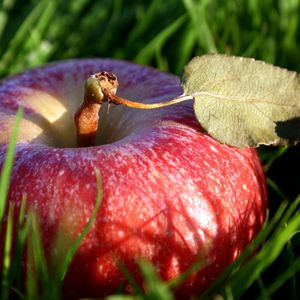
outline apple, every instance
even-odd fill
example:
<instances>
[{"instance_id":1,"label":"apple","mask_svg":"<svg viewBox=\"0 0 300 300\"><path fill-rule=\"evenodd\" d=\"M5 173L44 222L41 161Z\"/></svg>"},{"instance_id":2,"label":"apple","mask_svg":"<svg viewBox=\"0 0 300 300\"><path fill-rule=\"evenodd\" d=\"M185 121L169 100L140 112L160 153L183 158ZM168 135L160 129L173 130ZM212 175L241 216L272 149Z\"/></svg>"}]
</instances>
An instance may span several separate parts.
<instances>
[{"instance_id":1,"label":"apple","mask_svg":"<svg viewBox=\"0 0 300 300\"><path fill-rule=\"evenodd\" d=\"M203 268L191 276L175 290L178 298L201 293L230 263L234 261L259 231L264 221L267 204L265 178L256 151L250 148L238 149L219 143L202 130L194 115L191 101L160 109L140 110L119 105L108 108L109 103L103 103L99 116L99 126L94 138L95 146L78 147L74 118L84 96L85 81L90 75L103 70L116 74L119 82L118 95L144 103L166 101L183 93L178 77L151 68L122 61L107 59L76 59L55 63L31 70L2 81L0 88L0 167L4 160L10 132L14 122L14 116L19 106L24 106L25 114L20 127L14 165L11 176L8 200L16 204L16 213L20 206L22 196L26 195L28 208L34 209L39 216L43 245L50 266L55 252L57 256L81 232L93 211L98 191L95 170L101 171L103 196L100 209L88 234L82 242L70 266L63 285L65 298L92 297L108 295L127 283L116 262L120 260L133 275L140 278L136 260L143 257L152 262L163 281L175 278L200 259L203 263Z\"/></svg>"}]
</instances>

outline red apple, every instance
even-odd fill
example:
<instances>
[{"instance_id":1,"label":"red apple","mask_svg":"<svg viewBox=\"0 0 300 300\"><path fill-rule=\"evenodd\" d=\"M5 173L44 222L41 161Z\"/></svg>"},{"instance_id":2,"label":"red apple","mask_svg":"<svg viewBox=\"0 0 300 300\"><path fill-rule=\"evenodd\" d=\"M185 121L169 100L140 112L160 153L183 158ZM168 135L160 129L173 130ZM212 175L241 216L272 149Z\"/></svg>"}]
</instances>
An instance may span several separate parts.
<instances>
[{"instance_id":1,"label":"red apple","mask_svg":"<svg viewBox=\"0 0 300 300\"><path fill-rule=\"evenodd\" d=\"M95 147L76 148L76 135L73 116L82 101L85 81L88 76L101 70L109 71L116 74L120 83L118 95L142 102L159 102L174 98L182 93L179 78L150 68L121 61L105 59L90 59L61 62L30 70L1 82L0 91L0 166L3 161L16 110L22 105L25 109L25 115L21 125L8 197L19 208L22 195L27 195L28 205L36 210L40 218L43 242L48 260L51 258L54 246L77 236L88 220L94 207L97 194L95 169L100 170L103 184L103 197L100 210L90 231L82 243L67 274L64 284L64 293L68 298L106 295L112 293L124 283L124 279L116 264L117 259L121 260L132 274L137 275L136 259L143 257L152 262L163 279L167 280L178 276L200 258L204 260L206 266L177 289L178 297L201 293L241 252L260 229L264 220L266 205L266 191L264 175L255 149L237 149L219 143L203 131L195 119L191 101L165 108L144 111L121 106L112 106L109 113L105 107L100 111L100 128ZM57 243L57 231L61 237Z\"/></svg>"}]
</instances>

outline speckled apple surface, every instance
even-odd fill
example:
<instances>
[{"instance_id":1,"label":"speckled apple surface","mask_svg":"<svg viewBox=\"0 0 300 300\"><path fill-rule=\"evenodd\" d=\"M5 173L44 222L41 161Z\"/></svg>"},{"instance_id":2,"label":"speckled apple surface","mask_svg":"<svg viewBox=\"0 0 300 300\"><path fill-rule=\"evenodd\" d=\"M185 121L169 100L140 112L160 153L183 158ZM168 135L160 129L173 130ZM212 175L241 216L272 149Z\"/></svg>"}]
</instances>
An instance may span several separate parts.
<instances>
[{"instance_id":1,"label":"speckled apple surface","mask_svg":"<svg viewBox=\"0 0 300 300\"><path fill-rule=\"evenodd\" d=\"M126 62L104 59L88 60L73 60L44 66L2 81L0 88L0 166L5 158L6 145L18 106L25 107L25 116L21 125L8 198L19 207L22 195L26 195L29 206L34 208L40 216L43 241L49 264L53 257L64 253L64 249L80 232L91 215L97 195L95 168L101 172L103 193L101 206L91 230L82 243L71 265L64 284L64 293L68 298L77 297L99 296L112 293L124 283L124 279L116 264L120 259L133 274L137 274L136 258L143 257L154 263L161 277L166 280L175 278L200 258L206 266L191 277L176 291L179 298L203 291L225 267L231 263L261 228L266 211L266 192L264 175L255 149L237 149L221 144L202 131L194 116L191 102L160 109L144 111L119 106L103 107L100 116L100 129L97 139L98 147L77 148L73 115L83 98L84 81L89 75L103 70L115 73L119 81L118 95L141 102L158 102L168 100L182 93L179 78L150 68Z\"/></svg>"}]
</instances>

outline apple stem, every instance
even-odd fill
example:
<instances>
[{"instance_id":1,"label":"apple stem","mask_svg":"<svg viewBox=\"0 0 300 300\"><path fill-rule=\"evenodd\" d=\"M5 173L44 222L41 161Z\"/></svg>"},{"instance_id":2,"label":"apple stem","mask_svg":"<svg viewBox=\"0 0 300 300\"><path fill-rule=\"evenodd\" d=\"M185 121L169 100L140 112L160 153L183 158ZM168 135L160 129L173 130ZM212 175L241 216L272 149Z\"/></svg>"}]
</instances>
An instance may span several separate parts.
<instances>
[{"instance_id":1,"label":"apple stem","mask_svg":"<svg viewBox=\"0 0 300 300\"><path fill-rule=\"evenodd\" d=\"M138 109L151 109L160 108L176 104L184 101L193 100L194 98L189 95L182 95L166 102L154 103L140 103L122 98L115 95L117 90L118 84L117 78L113 73L102 71L91 76L86 80L84 99L82 103L76 112L74 118L77 136L77 143L78 147L84 147L93 146L95 143L95 139L98 128L99 115L99 111L103 103L106 102Z\"/></svg>"},{"instance_id":2,"label":"apple stem","mask_svg":"<svg viewBox=\"0 0 300 300\"><path fill-rule=\"evenodd\" d=\"M102 104L97 104L89 103L84 101L79 108L75 114L74 119L77 132L77 147L86 147L93 146L95 142L95 139L98 127L98 115Z\"/></svg>"},{"instance_id":3,"label":"apple stem","mask_svg":"<svg viewBox=\"0 0 300 300\"><path fill-rule=\"evenodd\" d=\"M108 96L112 102L116 104L120 104L129 107L139 109L151 109L160 108L172 105L183 102L184 101L193 100L193 97L189 95L182 95L168 101L156 103L142 103L129 100L119 97L115 95L108 95Z\"/></svg>"}]
</instances>

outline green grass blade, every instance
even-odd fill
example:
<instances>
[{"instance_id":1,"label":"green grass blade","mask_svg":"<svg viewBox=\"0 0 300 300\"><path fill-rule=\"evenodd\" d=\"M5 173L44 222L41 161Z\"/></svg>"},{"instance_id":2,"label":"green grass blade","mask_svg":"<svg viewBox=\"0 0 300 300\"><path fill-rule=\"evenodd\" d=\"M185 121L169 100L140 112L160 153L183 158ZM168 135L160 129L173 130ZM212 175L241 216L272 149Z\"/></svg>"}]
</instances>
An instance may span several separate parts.
<instances>
[{"instance_id":1,"label":"green grass blade","mask_svg":"<svg viewBox=\"0 0 300 300\"><path fill-rule=\"evenodd\" d=\"M239 272L234 275L231 279L230 284L234 293L235 297L241 297L244 292L258 279L264 270L272 264L279 255L287 242L292 238L295 233L300 227L300 217L297 213L282 230L278 231L276 235L269 239L261 251L241 268Z\"/></svg>"},{"instance_id":2,"label":"green grass blade","mask_svg":"<svg viewBox=\"0 0 300 300\"><path fill-rule=\"evenodd\" d=\"M98 191L96 202L90 218L82 231L76 240L74 241L69 249L66 254L61 264L56 276L56 281L58 282L62 282L65 276L69 266L72 261L73 258L80 245L80 244L83 239L87 234L91 227L94 221L99 210L102 198L102 187L101 176L99 170L95 170L96 177L97 181Z\"/></svg>"},{"instance_id":3,"label":"green grass blade","mask_svg":"<svg viewBox=\"0 0 300 300\"><path fill-rule=\"evenodd\" d=\"M11 265L11 253L13 237L12 238L13 230L13 219L14 205L12 202L9 206L8 216L6 224L6 229L5 242L3 260L3 265L1 283L1 287L0 300L4 300L8 299L9 295L10 283L9 277L10 279L10 273L9 273Z\"/></svg>"},{"instance_id":4,"label":"green grass blade","mask_svg":"<svg viewBox=\"0 0 300 300\"><path fill-rule=\"evenodd\" d=\"M18 219L18 224L19 228L20 226L21 228L25 221L26 207L27 203L27 199L25 195L22 198L21 203Z\"/></svg>"},{"instance_id":5,"label":"green grass blade","mask_svg":"<svg viewBox=\"0 0 300 300\"><path fill-rule=\"evenodd\" d=\"M35 271L36 270L39 280L40 283L42 288L45 287L49 287L50 277L48 271L45 255L43 249L41 237L40 227L39 223L38 216L35 211L30 211L29 213L31 216L30 230L29 237L29 252L31 252L32 257L32 261L28 263L34 264L32 265Z\"/></svg>"},{"instance_id":6,"label":"green grass blade","mask_svg":"<svg viewBox=\"0 0 300 300\"><path fill-rule=\"evenodd\" d=\"M18 131L23 114L23 108L19 108L19 109L16 115L15 122L10 138L6 154L6 158L3 164L0 179L0 223L1 223L4 215L8 190L9 184L9 180L12 168L14 157L15 150L17 141L17 137ZM1 226L0 229L1 231Z\"/></svg>"},{"instance_id":7,"label":"green grass blade","mask_svg":"<svg viewBox=\"0 0 300 300\"><path fill-rule=\"evenodd\" d=\"M181 29L184 31L178 44L178 51L180 54L177 58L177 64L175 69L175 73L180 75L181 77L183 70L183 69L186 64L191 58L193 55L193 49L194 49L197 42L197 35L195 31L190 23L186 24L185 23L185 27Z\"/></svg>"},{"instance_id":8,"label":"green grass blade","mask_svg":"<svg viewBox=\"0 0 300 300\"><path fill-rule=\"evenodd\" d=\"M16 0L3 0L0 9L0 41L1 43L1 39L6 26L9 18L9 12L14 5L15 1Z\"/></svg>"},{"instance_id":9,"label":"green grass blade","mask_svg":"<svg viewBox=\"0 0 300 300\"><path fill-rule=\"evenodd\" d=\"M9 44L1 55L2 55L0 62L0 75L4 73L9 73L8 71L11 67L15 67L13 62L16 56L24 55L25 49L20 45L26 44L28 39L28 33L34 28L36 23L46 9L48 4L46 3L49 1L42 1L37 5L36 5L21 25L18 30L11 39Z\"/></svg>"},{"instance_id":10,"label":"green grass blade","mask_svg":"<svg viewBox=\"0 0 300 300\"><path fill-rule=\"evenodd\" d=\"M286 153L289 148L289 147L285 146L287 147L280 147L274 152L272 152L272 155L268 156L266 163L265 161L263 168L265 173L266 172L267 172L275 161L279 159L280 157Z\"/></svg>"},{"instance_id":11,"label":"green grass blade","mask_svg":"<svg viewBox=\"0 0 300 300\"><path fill-rule=\"evenodd\" d=\"M294 268L293 272L290 273L290 276L284 278L284 281L280 278L283 282L287 281L288 279L290 282L291 296L291 300L294 300L299 299L297 289L297 281L296 274L300 269L299 270L300 264L298 268L297 266L295 254L293 247L292 241L288 241L286 248L287 258L288 262L288 266L285 271L287 271L291 269L292 268ZM277 290L281 285L280 285L275 289ZM282 276L282 272L280 276L281 278ZM296 233L295 237L297 235Z\"/></svg>"},{"instance_id":12,"label":"green grass blade","mask_svg":"<svg viewBox=\"0 0 300 300\"><path fill-rule=\"evenodd\" d=\"M231 276L237 273L240 267L262 244L267 238L276 228L286 209L288 205L287 202L283 202L277 210L275 215L272 220L265 224L264 228L262 229L251 243L233 263L222 272L201 296L200 299L210 299L210 295L214 292L212 291L220 290L228 285L227 281L230 281Z\"/></svg>"},{"instance_id":13,"label":"green grass blade","mask_svg":"<svg viewBox=\"0 0 300 300\"><path fill-rule=\"evenodd\" d=\"M26 283L26 299L38 299L38 292L39 294L38 288L39 290L38 283L38 275L36 269L36 264L32 248L33 248L32 241L30 237L29 239L27 249L27 259L26 264L27 262L26 274L27 278ZM32 218L32 214L30 214L30 219L31 219ZM30 220L30 226L33 222Z\"/></svg>"},{"instance_id":14,"label":"green grass blade","mask_svg":"<svg viewBox=\"0 0 300 300\"><path fill-rule=\"evenodd\" d=\"M22 276L21 272L22 268L22 256L25 245L26 239L27 239L30 226L31 218L26 218L25 220L26 204L26 197L23 197L20 208L17 228L16 233L16 239L15 244L16 242L11 273L11 282L15 282L15 292L21 291L22 287Z\"/></svg>"},{"instance_id":15,"label":"green grass blade","mask_svg":"<svg viewBox=\"0 0 300 300\"><path fill-rule=\"evenodd\" d=\"M190 276L194 273L201 270L202 269L207 265L207 262L204 260L200 258L199 260L194 263L184 272L179 276L175 278L168 281L167 283L168 287L173 288L174 288L184 282Z\"/></svg>"},{"instance_id":16,"label":"green grass blade","mask_svg":"<svg viewBox=\"0 0 300 300\"><path fill-rule=\"evenodd\" d=\"M171 36L174 35L177 30L183 25L186 20L187 16L183 15L177 19L163 30L148 43L138 54L135 58L134 60L139 63L145 64L149 63L159 49L159 51L162 47Z\"/></svg>"},{"instance_id":17,"label":"green grass blade","mask_svg":"<svg viewBox=\"0 0 300 300\"><path fill-rule=\"evenodd\" d=\"M168 287L167 283L161 281L156 272L153 265L149 262L145 260L140 260L139 262L139 266L143 275L144 280L144 284L146 288L146 298L150 300L170 300L174 299L174 298L171 292Z\"/></svg>"},{"instance_id":18,"label":"green grass blade","mask_svg":"<svg viewBox=\"0 0 300 300\"><path fill-rule=\"evenodd\" d=\"M260 294L263 298L263 299L267 300L271 300L270 294L269 294L261 277L260 275L257 280L259 288L260 288Z\"/></svg>"},{"instance_id":19,"label":"green grass blade","mask_svg":"<svg viewBox=\"0 0 300 300\"><path fill-rule=\"evenodd\" d=\"M275 292L288 280L294 277L296 273L300 271L300 258L297 258L289 267L279 273L279 276L273 280L271 284L266 288L266 291L268 295L272 295ZM294 298L292 299L300 299L297 297L299 296L295 294L297 291L294 292ZM262 294L257 300L264 300L264 298Z\"/></svg>"},{"instance_id":20,"label":"green grass blade","mask_svg":"<svg viewBox=\"0 0 300 300\"><path fill-rule=\"evenodd\" d=\"M274 231L274 235L278 234L282 229L286 227L286 225L289 221L291 217L297 213L297 212L300 213L299 209L300 199L300 194L288 207L286 211L282 217L279 224L277 226L276 230Z\"/></svg>"},{"instance_id":21,"label":"green grass blade","mask_svg":"<svg viewBox=\"0 0 300 300\"><path fill-rule=\"evenodd\" d=\"M242 54L242 56L248 57L252 57L256 54L255 53L259 47L263 42L266 38L267 33L266 28L267 27L263 26L261 32L255 37L250 45L246 48Z\"/></svg>"},{"instance_id":22,"label":"green grass blade","mask_svg":"<svg viewBox=\"0 0 300 300\"><path fill-rule=\"evenodd\" d=\"M145 34L150 26L156 21L156 17L158 13L161 8L161 0L156 0L152 1L148 8L146 10L141 20L140 19L132 29L127 38L129 43L131 43L141 38L143 34Z\"/></svg>"},{"instance_id":23,"label":"green grass blade","mask_svg":"<svg viewBox=\"0 0 300 300\"><path fill-rule=\"evenodd\" d=\"M278 186L271 178L267 177L267 179L266 180L269 187L283 200L287 200L287 197Z\"/></svg>"},{"instance_id":24,"label":"green grass blade","mask_svg":"<svg viewBox=\"0 0 300 300\"><path fill-rule=\"evenodd\" d=\"M118 267L118 268L122 273L134 291L135 294L141 296L145 293L144 292L143 290L139 285L137 281L136 281L134 277L127 268L120 260L116 259L116 263Z\"/></svg>"},{"instance_id":25,"label":"green grass blade","mask_svg":"<svg viewBox=\"0 0 300 300\"><path fill-rule=\"evenodd\" d=\"M198 42L200 47L205 49L206 52L217 52L217 48L211 31L206 19L206 7L209 1L205 0L204 0L199 3L199 8L193 0L183 0L183 2L189 15L195 31L196 31L198 39Z\"/></svg>"},{"instance_id":26,"label":"green grass blade","mask_svg":"<svg viewBox=\"0 0 300 300\"><path fill-rule=\"evenodd\" d=\"M26 59L26 65L33 66L38 64L44 61L44 57L50 54L47 52L51 52L51 47L49 43L47 44L48 46L44 47L44 36L48 26L51 25L51 20L53 19L57 5L56 2L58 1L46 1L46 4L42 12L37 19L33 27L30 28L30 33L22 43L24 52L16 51L13 58L13 63L9 67L9 73L15 73L19 71L23 67L24 63L24 55Z\"/></svg>"}]
</instances>

